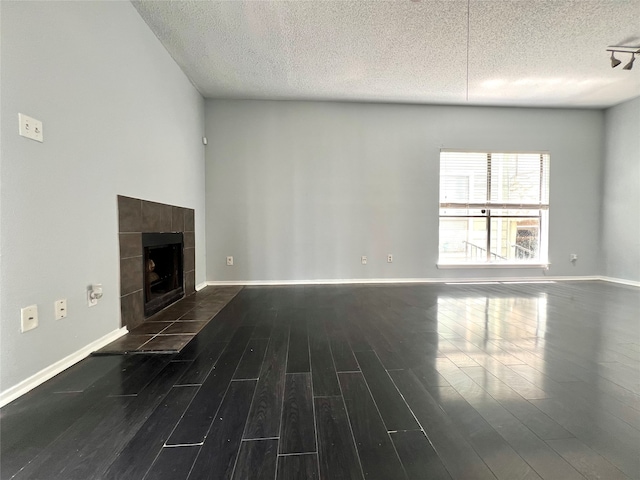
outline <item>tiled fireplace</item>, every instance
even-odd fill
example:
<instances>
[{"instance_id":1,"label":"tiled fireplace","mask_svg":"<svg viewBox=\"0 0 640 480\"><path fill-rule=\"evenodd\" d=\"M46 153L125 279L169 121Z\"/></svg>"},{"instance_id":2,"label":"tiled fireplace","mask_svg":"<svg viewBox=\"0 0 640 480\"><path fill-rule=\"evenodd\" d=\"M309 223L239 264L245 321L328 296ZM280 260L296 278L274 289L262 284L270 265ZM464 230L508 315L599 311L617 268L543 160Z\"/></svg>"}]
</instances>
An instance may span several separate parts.
<instances>
[{"instance_id":1,"label":"tiled fireplace","mask_svg":"<svg viewBox=\"0 0 640 480\"><path fill-rule=\"evenodd\" d=\"M183 242L182 278L184 294L189 295L195 292L195 253L194 210L190 209L122 196L118 196L120 263L121 326L125 326L131 330L145 321L145 290L149 290L145 283L145 269L150 267L143 248L143 234L175 233L180 235ZM147 313L152 311L147 307Z\"/></svg>"}]
</instances>

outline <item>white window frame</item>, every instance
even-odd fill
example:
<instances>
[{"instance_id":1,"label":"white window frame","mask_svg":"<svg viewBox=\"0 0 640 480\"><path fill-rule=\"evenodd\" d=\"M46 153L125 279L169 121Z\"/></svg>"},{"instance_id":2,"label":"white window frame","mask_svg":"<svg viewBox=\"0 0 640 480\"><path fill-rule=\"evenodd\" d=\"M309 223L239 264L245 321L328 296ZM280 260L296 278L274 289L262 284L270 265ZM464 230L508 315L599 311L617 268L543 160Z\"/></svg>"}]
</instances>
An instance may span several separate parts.
<instances>
[{"instance_id":1,"label":"white window frame","mask_svg":"<svg viewBox=\"0 0 640 480\"><path fill-rule=\"evenodd\" d=\"M459 216L441 215L440 210L448 208L471 209L483 209L487 211L481 216L486 219L487 226L486 261L481 262L475 261L456 262L438 259L437 268L537 268L548 269L550 264L548 260L549 234L548 230L549 220L550 201L533 204L492 203L490 186L488 186L486 202L480 203L439 203L439 249L441 244L440 231L440 218L451 218L466 219L470 222L479 216L471 215L463 215ZM495 209L526 210L538 210L538 217L527 216L522 218L539 218L539 257L533 261L513 261L509 262L492 260L491 245L491 219L496 217L491 216L491 207ZM488 185L490 185L490 159L492 154L531 154L540 155L541 165L541 182L544 174L549 175L550 165L550 155L548 151L496 151L449 149L441 149L440 153L446 152L457 153L479 153L487 155ZM546 156L547 171L543 173L543 156ZM442 168L442 154L439 158L439 167ZM441 173L439 173L439 188L441 188ZM449 173L455 176L457 171L453 170ZM462 177L466 175L460 171ZM514 218L512 215L507 218Z\"/></svg>"}]
</instances>

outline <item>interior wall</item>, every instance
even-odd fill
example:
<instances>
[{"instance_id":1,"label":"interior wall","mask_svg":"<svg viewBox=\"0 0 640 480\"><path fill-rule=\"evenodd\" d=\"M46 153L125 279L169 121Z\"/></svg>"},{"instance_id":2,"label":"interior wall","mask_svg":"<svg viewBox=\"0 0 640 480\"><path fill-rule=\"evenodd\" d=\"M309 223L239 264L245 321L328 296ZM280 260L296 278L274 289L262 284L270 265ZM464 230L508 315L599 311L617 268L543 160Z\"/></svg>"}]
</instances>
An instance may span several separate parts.
<instances>
[{"instance_id":1,"label":"interior wall","mask_svg":"<svg viewBox=\"0 0 640 480\"><path fill-rule=\"evenodd\" d=\"M640 281L640 97L631 100L610 108L605 111L606 149L603 188L602 255L604 259L604 274L610 277L635 281Z\"/></svg>"},{"instance_id":2,"label":"interior wall","mask_svg":"<svg viewBox=\"0 0 640 480\"><path fill-rule=\"evenodd\" d=\"M536 109L281 101L207 100L205 107L205 123L209 144L206 149L207 259L207 279L211 281L269 281L331 279L364 279L600 275L599 238L602 157L604 146L604 113L598 110ZM439 152L441 148L475 149L499 151L549 151L551 155L549 250L550 269L545 272L540 269L438 269L438 222ZM225 257L233 254L235 266L226 266ZM568 260L573 252L580 257L574 265ZM368 255L368 265L361 265L360 256ZM393 254L393 264L385 262L388 253Z\"/></svg>"},{"instance_id":3,"label":"interior wall","mask_svg":"<svg viewBox=\"0 0 640 480\"><path fill-rule=\"evenodd\" d=\"M204 113L204 101L129 2L1 2L2 110L1 156L1 226L2 270L0 278L1 322L0 389L4 390L120 327L117 194L196 209L197 284L205 281L204 180L204 148L202 144ZM43 120L44 144L18 136L18 112ZM39 328L20 334L20 308L37 303L39 311ZM87 307L86 286L95 283L102 283L105 295L96 307ZM63 298L68 300L68 318L54 321L54 301Z\"/></svg>"}]
</instances>

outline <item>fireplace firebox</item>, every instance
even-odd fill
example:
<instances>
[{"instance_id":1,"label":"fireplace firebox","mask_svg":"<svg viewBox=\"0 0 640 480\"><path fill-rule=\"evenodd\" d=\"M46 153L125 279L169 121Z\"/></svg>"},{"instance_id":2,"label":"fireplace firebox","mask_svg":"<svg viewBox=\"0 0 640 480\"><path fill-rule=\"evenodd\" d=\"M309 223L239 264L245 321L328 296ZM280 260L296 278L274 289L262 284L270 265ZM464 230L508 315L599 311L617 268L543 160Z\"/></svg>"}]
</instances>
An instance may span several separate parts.
<instances>
[{"instance_id":1,"label":"fireplace firebox","mask_svg":"<svg viewBox=\"0 0 640 480\"><path fill-rule=\"evenodd\" d=\"M142 233L144 284L144 314L145 318L150 316L184 296L183 275L183 233Z\"/></svg>"}]
</instances>

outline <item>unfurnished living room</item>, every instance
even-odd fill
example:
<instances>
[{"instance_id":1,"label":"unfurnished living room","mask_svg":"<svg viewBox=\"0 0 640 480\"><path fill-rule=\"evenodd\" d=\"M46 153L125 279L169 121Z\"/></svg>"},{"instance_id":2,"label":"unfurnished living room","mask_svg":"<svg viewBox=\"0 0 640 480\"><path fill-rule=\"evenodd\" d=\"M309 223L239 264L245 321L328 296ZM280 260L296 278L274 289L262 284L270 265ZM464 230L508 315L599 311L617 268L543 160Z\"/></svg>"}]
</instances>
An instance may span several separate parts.
<instances>
[{"instance_id":1,"label":"unfurnished living room","mask_svg":"<svg viewBox=\"0 0 640 480\"><path fill-rule=\"evenodd\" d=\"M377 479L640 479L640 0L152 1L1 1L0 6L0 478L30 480Z\"/></svg>"}]
</instances>

